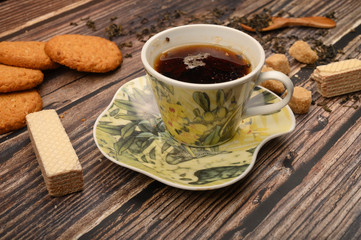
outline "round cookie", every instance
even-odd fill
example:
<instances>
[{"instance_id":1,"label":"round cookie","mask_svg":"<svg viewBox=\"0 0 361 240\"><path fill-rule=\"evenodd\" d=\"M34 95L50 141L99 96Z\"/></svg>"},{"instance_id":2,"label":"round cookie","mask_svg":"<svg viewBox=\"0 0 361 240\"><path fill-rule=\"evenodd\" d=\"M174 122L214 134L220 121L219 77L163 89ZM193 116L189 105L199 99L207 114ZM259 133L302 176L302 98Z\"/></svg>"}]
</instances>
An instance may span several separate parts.
<instances>
[{"instance_id":1,"label":"round cookie","mask_svg":"<svg viewBox=\"0 0 361 240\"><path fill-rule=\"evenodd\" d=\"M45 52L44 48L45 46L45 42L29 41L20 41L14 42L4 41L0 43L0 63L13 66L35 69L43 70L59 68L59 64L53 62Z\"/></svg>"},{"instance_id":2,"label":"round cookie","mask_svg":"<svg viewBox=\"0 0 361 240\"><path fill-rule=\"evenodd\" d=\"M9 92L25 90L33 88L43 82L44 75L40 70L30 69L18 67L9 66L0 64L0 92L4 93Z\"/></svg>"},{"instance_id":3,"label":"round cookie","mask_svg":"<svg viewBox=\"0 0 361 240\"><path fill-rule=\"evenodd\" d=\"M48 41L45 47L45 51L52 60L73 69L86 72L96 72L101 73L113 70L119 66L122 62L122 55L120 50L115 43L104 38L95 36L77 35L58 35Z\"/></svg>"},{"instance_id":4,"label":"round cookie","mask_svg":"<svg viewBox=\"0 0 361 240\"><path fill-rule=\"evenodd\" d=\"M6 133L15 130L19 129L26 126L26 115L33 112L40 111L42 108L42 100L39 94L36 90L27 90L27 91L7 93L0 93L0 134Z\"/></svg>"}]
</instances>

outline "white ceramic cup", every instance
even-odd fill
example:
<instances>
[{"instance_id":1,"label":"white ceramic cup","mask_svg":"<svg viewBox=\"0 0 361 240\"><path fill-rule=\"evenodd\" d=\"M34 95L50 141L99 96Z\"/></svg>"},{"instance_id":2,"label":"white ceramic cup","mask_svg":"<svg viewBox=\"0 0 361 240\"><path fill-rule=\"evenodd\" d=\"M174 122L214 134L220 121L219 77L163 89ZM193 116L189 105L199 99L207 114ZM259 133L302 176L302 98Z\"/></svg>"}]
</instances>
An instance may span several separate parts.
<instances>
[{"instance_id":1,"label":"white ceramic cup","mask_svg":"<svg viewBox=\"0 0 361 240\"><path fill-rule=\"evenodd\" d=\"M167 129L174 138L182 143L194 146L211 146L223 143L233 137L237 130L241 119L255 115L270 114L278 111L290 102L293 91L293 84L289 77L279 71L260 72L265 61L265 53L258 41L241 31L224 26L207 24L192 24L173 28L160 32L149 39L142 48L141 59L154 93L162 118ZM205 84L197 84L184 82L169 78L161 74L154 69L154 63L160 54L172 48L187 45L198 45L205 44L219 45L235 52L242 53L249 61L251 65L251 72L243 77L223 83ZM247 107L247 103L255 86L266 80L274 79L283 83L288 92L287 96L279 102L267 105Z\"/></svg>"}]
</instances>

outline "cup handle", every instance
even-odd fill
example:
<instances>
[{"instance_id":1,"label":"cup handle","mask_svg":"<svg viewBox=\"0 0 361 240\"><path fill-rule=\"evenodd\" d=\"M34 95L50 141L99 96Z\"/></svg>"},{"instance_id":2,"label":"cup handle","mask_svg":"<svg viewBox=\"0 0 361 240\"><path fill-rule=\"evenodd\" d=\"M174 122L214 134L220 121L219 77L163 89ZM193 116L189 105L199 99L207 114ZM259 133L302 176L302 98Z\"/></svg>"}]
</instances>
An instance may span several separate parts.
<instances>
[{"instance_id":1,"label":"cup handle","mask_svg":"<svg viewBox=\"0 0 361 240\"><path fill-rule=\"evenodd\" d=\"M275 71L270 71L266 72L261 72L256 84L259 84L267 80L276 80L282 82L287 90L287 94L285 98L280 101L279 102L267 105L256 106L247 108L245 113L243 114L243 118L245 118L256 115L270 114L276 112L281 109L288 104L292 96L293 92L293 84L290 78L286 75L281 72Z\"/></svg>"}]
</instances>

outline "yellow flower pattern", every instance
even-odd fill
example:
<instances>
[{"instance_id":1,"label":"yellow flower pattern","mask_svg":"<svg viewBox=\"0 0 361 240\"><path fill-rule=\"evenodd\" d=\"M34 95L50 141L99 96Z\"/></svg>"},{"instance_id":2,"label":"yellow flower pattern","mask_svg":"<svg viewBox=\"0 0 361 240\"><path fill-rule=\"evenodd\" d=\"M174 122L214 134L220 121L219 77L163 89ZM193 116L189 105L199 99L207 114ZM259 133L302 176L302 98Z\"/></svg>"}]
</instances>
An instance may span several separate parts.
<instances>
[{"instance_id":1,"label":"yellow flower pattern","mask_svg":"<svg viewBox=\"0 0 361 240\"><path fill-rule=\"evenodd\" d=\"M240 118L240 113L243 107L237 103L235 95L240 95L232 89L225 90L221 89L215 90L208 92L186 90L168 85L148 75L148 79L150 82L163 119L165 125L170 134L183 143L194 146L207 146L218 145L228 140L237 129Z\"/></svg>"}]
</instances>

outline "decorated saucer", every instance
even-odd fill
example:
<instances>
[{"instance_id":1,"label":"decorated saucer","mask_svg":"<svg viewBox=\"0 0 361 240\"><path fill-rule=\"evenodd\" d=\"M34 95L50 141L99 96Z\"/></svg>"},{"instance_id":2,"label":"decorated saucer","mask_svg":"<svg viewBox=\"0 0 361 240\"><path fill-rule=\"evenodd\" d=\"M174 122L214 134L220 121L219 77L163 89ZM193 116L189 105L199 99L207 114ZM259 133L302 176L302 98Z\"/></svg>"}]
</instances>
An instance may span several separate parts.
<instances>
[{"instance_id":1,"label":"decorated saucer","mask_svg":"<svg viewBox=\"0 0 361 240\"><path fill-rule=\"evenodd\" d=\"M139 172L170 186L188 190L207 190L221 188L237 182L248 174L253 166L260 148L267 142L274 138L290 132L295 128L295 118L291 110L288 106L273 114L250 117L240 121L240 127L233 139L221 145L213 147L192 147L176 142L166 130L161 118L152 92L145 77L139 77L123 85L116 93L108 107L97 118L93 131L94 138L97 146L105 157L119 165ZM264 88L256 87L248 104L272 103L281 100L278 96Z\"/></svg>"}]
</instances>

